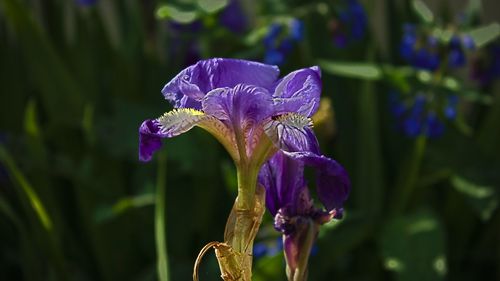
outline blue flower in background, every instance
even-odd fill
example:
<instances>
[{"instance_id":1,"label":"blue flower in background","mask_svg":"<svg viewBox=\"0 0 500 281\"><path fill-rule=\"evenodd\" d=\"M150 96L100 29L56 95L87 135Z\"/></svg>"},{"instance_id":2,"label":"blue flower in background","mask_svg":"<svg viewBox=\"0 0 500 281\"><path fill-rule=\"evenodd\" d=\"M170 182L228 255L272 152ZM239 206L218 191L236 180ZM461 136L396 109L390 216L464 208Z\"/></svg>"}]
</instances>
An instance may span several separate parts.
<instances>
[{"instance_id":1,"label":"blue flower in background","mask_svg":"<svg viewBox=\"0 0 500 281\"><path fill-rule=\"evenodd\" d=\"M456 118L457 114L458 96L450 94L439 103L434 101L436 97L429 99L426 95L419 93L414 96L403 99L395 92L391 92L389 96L389 102L391 111L393 115L397 120L397 126L398 130L402 131L406 136L414 138L421 135L425 135L430 138L437 138L443 135L445 130L445 124L443 119L452 120Z\"/></svg>"},{"instance_id":2,"label":"blue flower in background","mask_svg":"<svg viewBox=\"0 0 500 281\"><path fill-rule=\"evenodd\" d=\"M417 68L432 71L436 71L440 66L443 61L447 62L450 68L457 68L465 66L467 61L466 56L466 50L475 50L475 45L473 39L467 35L463 35L455 34L447 41L418 29L417 25L407 24L403 28L403 34L399 49L401 57L408 63Z\"/></svg>"},{"instance_id":3,"label":"blue flower in background","mask_svg":"<svg viewBox=\"0 0 500 281\"><path fill-rule=\"evenodd\" d=\"M296 19L292 19L287 24L275 23L271 24L266 35L264 36L263 41L265 51L264 62L268 64L279 65L283 64L288 54L290 54L297 43L303 40L304 34L304 25L302 21Z\"/></svg>"},{"instance_id":4,"label":"blue flower in background","mask_svg":"<svg viewBox=\"0 0 500 281\"><path fill-rule=\"evenodd\" d=\"M336 46L340 48L345 48L348 44L361 41L364 37L366 33L368 24L368 19L364 9L362 5L358 1L354 0L348 0L344 2L344 9L338 14L338 18L331 22L331 27L333 34L333 41Z\"/></svg>"},{"instance_id":5,"label":"blue flower in background","mask_svg":"<svg viewBox=\"0 0 500 281\"><path fill-rule=\"evenodd\" d=\"M253 256L257 259L265 257L272 257L278 255L283 249L283 242L281 237L277 237L277 238L266 241L255 243L253 251Z\"/></svg>"}]
</instances>

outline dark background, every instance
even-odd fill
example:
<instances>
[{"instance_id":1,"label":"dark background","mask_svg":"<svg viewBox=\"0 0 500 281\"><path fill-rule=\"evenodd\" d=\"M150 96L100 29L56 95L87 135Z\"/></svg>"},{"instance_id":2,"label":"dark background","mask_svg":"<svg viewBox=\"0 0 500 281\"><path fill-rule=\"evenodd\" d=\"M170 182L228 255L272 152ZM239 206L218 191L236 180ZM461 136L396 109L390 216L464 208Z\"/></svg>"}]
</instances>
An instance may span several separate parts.
<instances>
[{"instance_id":1,"label":"dark background","mask_svg":"<svg viewBox=\"0 0 500 281\"><path fill-rule=\"evenodd\" d=\"M233 164L221 145L200 128L165 142L161 153L148 163L139 163L137 155L139 125L143 120L156 117L172 108L160 94L161 88L183 68L201 58L232 57L262 61L265 51L261 40L271 22L282 17L298 17L305 23L305 35L280 67L282 74L326 60L327 64L348 61L373 65L405 65L397 54L404 22L419 22L409 0L363 1L369 21L365 37L345 49L333 46L328 23L336 14L317 14L316 7L336 7L338 1L242 1L247 26L245 31L232 32L220 23L220 11L198 13L198 26L175 24L172 15L157 16L166 1L98 0L93 4L59 0L0 0L0 280L157 280L154 223L155 189L163 176L166 180L166 229L170 280L191 280L193 262L198 252L207 242L221 240L226 219L236 195L236 176ZM388 95L392 87L389 79L358 79L364 75L345 75L344 71L323 70L323 95L332 101L332 111L325 123L315 126L322 150L345 166L353 182L344 220L323 226L310 262L310 280L500 280L500 214L498 210L500 179L500 111L498 79L488 86L481 86L470 79L469 71L475 56L469 55L467 67L448 74L462 83L457 94L473 93L480 97L488 97L488 104L465 98L460 104L460 119L447 125L445 135L437 139L409 138L396 131L388 103ZM272 219L267 212L257 242L268 247L268 254L255 260L254 281L285 280L283 255L279 253L278 234L272 227ZM467 1L426 1L437 18L450 23L467 5ZM476 26L498 21L500 8L496 0L484 1ZM201 280L220 280L215 258L211 254L206 256L200 269ZM398 204L405 189L409 199L399 211L393 213L391 206ZM196 1L176 1L180 8L199 10Z\"/></svg>"}]
</instances>

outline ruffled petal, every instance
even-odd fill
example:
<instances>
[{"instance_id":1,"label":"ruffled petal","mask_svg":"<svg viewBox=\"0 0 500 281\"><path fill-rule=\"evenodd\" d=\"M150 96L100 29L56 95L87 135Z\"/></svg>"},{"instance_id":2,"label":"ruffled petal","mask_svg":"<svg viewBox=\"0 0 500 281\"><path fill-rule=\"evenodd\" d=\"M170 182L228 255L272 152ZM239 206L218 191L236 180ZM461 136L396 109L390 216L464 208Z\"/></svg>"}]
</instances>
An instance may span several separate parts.
<instances>
[{"instance_id":1,"label":"ruffled petal","mask_svg":"<svg viewBox=\"0 0 500 281\"><path fill-rule=\"evenodd\" d=\"M318 67L311 67L298 70L291 73L283 78L276 87L273 96L278 115L289 112L297 113L310 118L317 110L319 106L321 90L322 89L321 80L321 74Z\"/></svg>"},{"instance_id":2,"label":"ruffled petal","mask_svg":"<svg viewBox=\"0 0 500 281\"><path fill-rule=\"evenodd\" d=\"M233 88L218 88L208 93L202 102L203 112L225 122L236 134L241 136L245 141L246 154L250 155L259 140L259 137L263 134L260 123L271 116L274 111L271 96L265 88L242 84L238 84Z\"/></svg>"},{"instance_id":3,"label":"ruffled petal","mask_svg":"<svg viewBox=\"0 0 500 281\"><path fill-rule=\"evenodd\" d=\"M325 156L310 152L286 152L285 150L284 154L298 161L300 161L307 165L315 168L317 173L317 191L318 197L328 211L342 208L344 202L348 197L350 189L350 181L346 170L339 164L336 161Z\"/></svg>"},{"instance_id":4,"label":"ruffled petal","mask_svg":"<svg viewBox=\"0 0 500 281\"><path fill-rule=\"evenodd\" d=\"M277 66L269 65L250 61L233 59L215 58L201 61L183 70L163 88L162 92L165 98L172 103L174 107L179 108L189 107L196 109L201 109L201 99L210 91L218 88L233 87L241 83L258 86L267 89L271 89L275 83L279 75L279 70Z\"/></svg>"}]
</instances>

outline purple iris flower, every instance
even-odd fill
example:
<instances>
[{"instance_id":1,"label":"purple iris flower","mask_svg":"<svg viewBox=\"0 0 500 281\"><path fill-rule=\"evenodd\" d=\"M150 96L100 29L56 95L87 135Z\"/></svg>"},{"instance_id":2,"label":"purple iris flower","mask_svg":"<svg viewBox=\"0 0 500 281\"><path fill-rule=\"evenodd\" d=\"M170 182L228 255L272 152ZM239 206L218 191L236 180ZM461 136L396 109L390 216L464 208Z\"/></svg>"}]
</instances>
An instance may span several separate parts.
<instances>
[{"instance_id":1,"label":"purple iris flower","mask_svg":"<svg viewBox=\"0 0 500 281\"><path fill-rule=\"evenodd\" d=\"M291 144L285 149L276 153L262 168L259 175L259 181L266 189L266 205L269 211L274 218L274 228L283 234L284 253L287 263L287 274L289 280L304 280L307 269L307 263L319 230L319 226L331 220L342 216L342 206L348 195L350 187L350 181L344 169L332 159L322 156L319 151L317 142L310 142L308 152L289 152L297 150L303 144ZM311 198L304 175L304 166L311 166L317 170L316 184L318 197L325 209L315 207Z\"/></svg>"},{"instance_id":2,"label":"purple iris flower","mask_svg":"<svg viewBox=\"0 0 500 281\"><path fill-rule=\"evenodd\" d=\"M344 168L334 160L320 154L317 140L312 130L312 121L310 117L318 110L321 90L321 75L318 66L297 70L279 79L279 70L277 66L242 60L216 58L201 61L185 69L164 86L162 92L165 98L173 104L175 109L158 118L144 121L139 129L139 158L143 161L150 160L154 152L160 149L162 139L176 136L198 126L206 130L220 141L232 157L239 171L244 171L255 186L259 182L266 190L266 206L275 218L275 227L284 234L284 246L287 257L287 264L293 275L297 268L303 268L309 254L317 233L318 226L341 214L342 206L348 195L350 188L350 181ZM317 209L312 204L303 174L305 166L312 166L317 172L317 193L326 210Z\"/></svg>"},{"instance_id":3,"label":"purple iris flower","mask_svg":"<svg viewBox=\"0 0 500 281\"><path fill-rule=\"evenodd\" d=\"M283 234L284 251L287 264L287 273L289 280L305 280L308 259L319 231L319 226L335 218L341 218L343 202L347 199L350 188L350 181L344 169L334 160L324 156L319 151L319 147L310 130L302 130L303 139L310 139L310 141L304 142L293 141L283 143L282 150L276 153L262 168L259 174L259 183L266 188L266 205L269 211L274 218L274 228ZM304 175L305 166L313 167L317 170L316 185L317 195L325 209L315 207L311 198Z\"/></svg>"},{"instance_id":4,"label":"purple iris flower","mask_svg":"<svg viewBox=\"0 0 500 281\"><path fill-rule=\"evenodd\" d=\"M172 103L175 109L158 118L144 121L139 130L140 135L139 158L143 161L150 160L154 152L161 147L161 139L174 137L187 131L196 126L204 128L216 137L225 147L237 163L244 161L256 161L260 166L279 150L299 162L317 166L322 172L320 178L323 184L332 183L329 177L332 168L344 171L337 163L319 154L316 138L311 128L312 122L310 118L318 108L321 89L321 75L318 67L305 68L292 72L279 80L279 67L245 60L216 58L201 61L185 69L164 86L162 92L165 98ZM334 203L327 201L328 209L337 208L345 198L335 199L340 201ZM327 193L321 193L321 198L326 199ZM328 189L322 185L320 189Z\"/></svg>"}]
</instances>

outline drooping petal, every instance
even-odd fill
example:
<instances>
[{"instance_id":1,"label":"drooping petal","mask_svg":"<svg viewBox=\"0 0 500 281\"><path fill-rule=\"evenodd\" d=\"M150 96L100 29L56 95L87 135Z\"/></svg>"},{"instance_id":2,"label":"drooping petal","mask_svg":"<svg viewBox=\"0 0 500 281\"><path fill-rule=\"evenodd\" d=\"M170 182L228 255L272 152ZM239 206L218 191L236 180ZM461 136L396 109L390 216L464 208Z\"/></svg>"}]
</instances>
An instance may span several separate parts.
<instances>
[{"instance_id":1,"label":"drooping petal","mask_svg":"<svg viewBox=\"0 0 500 281\"><path fill-rule=\"evenodd\" d=\"M142 161L149 161L156 150L160 149L162 144L161 140L163 137L159 132L159 126L157 120L153 120L149 119L149 120L144 121L141 125L139 129L139 159Z\"/></svg>"},{"instance_id":2,"label":"drooping petal","mask_svg":"<svg viewBox=\"0 0 500 281\"><path fill-rule=\"evenodd\" d=\"M139 140L139 157L141 161L149 161L156 150L160 149L161 145L161 139L174 137L188 131L195 126L199 126L207 130L219 140L226 148L231 155L235 155L232 135L225 125L213 117L205 114L197 110L186 108L181 108L168 112L156 119L144 121L139 130L140 139Z\"/></svg>"},{"instance_id":3,"label":"drooping petal","mask_svg":"<svg viewBox=\"0 0 500 281\"><path fill-rule=\"evenodd\" d=\"M273 96L275 105L277 108L277 114L281 114L291 112L297 113L310 118L317 110L319 106L322 85L321 84L321 74L319 68L315 66L315 67L301 69L293 72L284 77L279 83L276 88Z\"/></svg>"},{"instance_id":4,"label":"drooping petal","mask_svg":"<svg viewBox=\"0 0 500 281\"><path fill-rule=\"evenodd\" d=\"M303 163L294 160L286 156L281 152L279 151L267 162L262 167L259 174L259 183L265 187L266 191L266 205L268 209L273 216L274 217L279 209L290 205L292 208L291 215L296 215L294 211L299 209L295 208L297 204L301 204L300 200L301 200L300 196L304 189L307 189L303 176L304 168Z\"/></svg>"},{"instance_id":5,"label":"drooping petal","mask_svg":"<svg viewBox=\"0 0 500 281\"><path fill-rule=\"evenodd\" d=\"M322 155L310 152L286 152L285 150L284 154L292 158L316 169L317 177L317 191L318 197L328 211L335 209L340 209L347 198L350 190L350 181L347 173L343 167L334 160Z\"/></svg>"},{"instance_id":6,"label":"drooping petal","mask_svg":"<svg viewBox=\"0 0 500 281\"><path fill-rule=\"evenodd\" d=\"M311 129L312 125L311 119L299 114L292 113L288 113L278 116L276 116L268 120L264 127L265 131L267 135L279 149L290 152L299 151L311 151L319 154L317 139Z\"/></svg>"},{"instance_id":7,"label":"drooping petal","mask_svg":"<svg viewBox=\"0 0 500 281\"><path fill-rule=\"evenodd\" d=\"M201 99L210 91L218 88L233 87L241 83L258 86L263 88L270 89L276 81L279 75L279 67L250 61L234 59L215 58L201 61L181 71L177 76L164 86L162 92L166 99L172 103L177 108L190 107L196 109L201 109Z\"/></svg>"}]
</instances>

